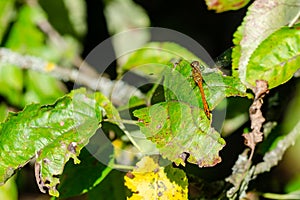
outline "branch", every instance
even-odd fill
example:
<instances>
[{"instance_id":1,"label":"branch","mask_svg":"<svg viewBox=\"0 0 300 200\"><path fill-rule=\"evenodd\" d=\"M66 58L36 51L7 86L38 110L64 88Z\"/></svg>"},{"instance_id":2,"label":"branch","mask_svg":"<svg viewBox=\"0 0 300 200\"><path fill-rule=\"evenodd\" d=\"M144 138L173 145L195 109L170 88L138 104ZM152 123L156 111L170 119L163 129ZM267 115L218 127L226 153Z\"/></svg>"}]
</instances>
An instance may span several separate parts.
<instances>
[{"instance_id":1,"label":"branch","mask_svg":"<svg viewBox=\"0 0 300 200\"><path fill-rule=\"evenodd\" d=\"M238 195L240 198L245 197L246 193L247 187L250 181L256 178L258 174L270 171L271 168L277 165L282 158L284 153L290 146L294 145L294 143L300 135L300 120L292 131L286 135L283 139L278 142L275 148L265 154L263 158L264 161L250 168L250 162L248 162L247 155L248 154L247 149L240 155L234 166L232 175L227 178L226 177L226 181L232 183L234 186L227 191L227 197L230 199L236 199Z\"/></svg>"},{"instance_id":2,"label":"branch","mask_svg":"<svg viewBox=\"0 0 300 200\"><path fill-rule=\"evenodd\" d=\"M118 81L113 81L109 79L104 77L97 73L92 76L86 74L86 73L76 69L64 68L55 64L34 56L22 55L16 52L14 52L6 48L0 48L0 67L4 64L8 64L16 66L22 69L28 69L43 73L45 73L64 81L69 81L73 82L77 85L82 85L87 87L91 89L101 91L105 95L109 97L110 96L112 102L116 105L123 105L127 104L131 96L136 96L140 98L145 98L145 95L135 87L132 86L120 80Z\"/></svg>"},{"instance_id":3,"label":"branch","mask_svg":"<svg viewBox=\"0 0 300 200\"><path fill-rule=\"evenodd\" d=\"M57 48L63 49L67 49L68 45L63 36L58 32L55 29L47 19L46 17L41 17L34 23L40 28L42 32L44 32ZM86 62L78 55L76 54L73 60L72 59L72 63L75 67L80 68L81 71L84 72L90 76L94 76L92 75L98 72ZM27 4L37 10L43 10L37 0L26 0Z\"/></svg>"},{"instance_id":4,"label":"branch","mask_svg":"<svg viewBox=\"0 0 300 200\"><path fill-rule=\"evenodd\" d=\"M263 132L261 132L262 125L265 120L262 114L261 108L263 104L263 99L269 91L267 81L257 80L256 82L256 86L253 90L255 97L253 102L249 109L249 114L251 122L251 127L252 131L249 133L244 133L243 135L245 139L245 144L252 150L248 159L248 149L245 150L239 157L232 169L233 171L231 175L224 180L233 184L233 187L227 191L227 197L230 199L235 199L238 195L240 199L246 196L246 191L248 187L250 181L256 177L253 176L255 167L251 167L251 161L254 153L255 147L257 143L263 141Z\"/></svg>"},{"instance_id":5,"label":"branch","mask_svg":"<svg viewBox=\"0 0 300 200\"><path fill-rule=\"evenodd\" d=\"M300 135L300 121L299 121L291 132L287 134L284 138L277 143L276 148L273 149L265 154L263 158L264 161L260 163L258 163L255 167L254 175L259 175L257 174L263 173L269 171L272 167L277 165L280 160L282 159L283 155L288 148L294 144L296 140Z\"/></svg>"}]
</instances>

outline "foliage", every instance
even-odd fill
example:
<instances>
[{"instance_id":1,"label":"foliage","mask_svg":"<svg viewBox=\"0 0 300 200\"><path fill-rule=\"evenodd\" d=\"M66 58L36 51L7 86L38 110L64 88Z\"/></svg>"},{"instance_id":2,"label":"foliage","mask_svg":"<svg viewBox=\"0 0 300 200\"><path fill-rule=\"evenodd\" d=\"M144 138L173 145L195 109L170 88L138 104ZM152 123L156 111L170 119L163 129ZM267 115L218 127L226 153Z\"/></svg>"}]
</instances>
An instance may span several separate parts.
<instances>
[{"instance_id":1,"label":"foliage","mask_svg":"<svg viewBox=\"0 0 300 200\"><path fill-rule=\"evenodd\" d=\"M300 134L298 128L300 124L298 117L283 134L278 134L276 128L267 129L263 122L273 120L282 126L280 119L269 113L275 109L270 97L277 98L272 92L296 79L300 66L300 26L298 22L300 6L298 0L256 0L251 4L241 25L234 34L232 56L232 73L226 75L218 68L211 67L188 48L173 42L149 42L118 60L118 72L120 78L129 71L150 81L146 88L138 88L119 81L101 77L86 63L81 64L82 39L86 33L84 0L73 1L63 0L58 1L61 11L56 15L56 8L51 0L17 2L13 0L0 1L0 94L3 100L0 105L0 184L6 184L0 188L0 195L7 195L6 189L12 194L4 198L16 199L16 190L13 176L26 165L34 165L36 181L40 191L48 194L54 198L67 198L84 194L89 199L138 199L186 199L195 197L207 200L205 194L214 194L213 198L245 198L253 193L269 198L279 196L256 193L261 188L251 188L249 182L254 181L259 174L278 164L286 150ZM203 168L217 169L219 163L226 162L228 158L221 158L220 152L226 144L227 140L215 126L219 119L217 113L223 110L227 98L253 101L248 113L250 126L237 123L233 125L239 134L245 136L245 143L251 150L250 154L247 149L237 159L228 178L222 177L210 191L201 191L214 184L194 177ZM124 1L114 0L106 2L105 14L111 35L127 29L150 25L149 19L144 10L131 0ZM206 0L208 8L220 12L239 9L250 1L216 1ZM139 31L134 45L118 39L113 40L117 52L147 41L149 32ZM296 195L299 190L299 177L286 186L287 196ZM228 114L240 119L247 111L237 104L229 109ZM195 76L191 63L194 59L201 63L201 73ZM263 161L251 164L255 153L262 153ZM122 95L131 94L132 90L141 92L132 96L126 105ZM78 89L67 87L66 82L78 83L86 88ZM209 108L208 115L204 101L205 97ZM131 15L123 15L123 8ZM248 131L240 132L246 126ZM295 94L295 99L299 99L299 94ZM197 170L191 170L190 166L194 166ZM227 118L224 123L231 124ZM265 101L268 107L264 111ZM220 195L214 191L223 191Z\"/></svg>"},{"instance_id":2,"label":"foliage","mask_svg":"<svg viewBox=\"0 0 300 200\"><path fill-rule=\"evenodd\" d=\"M188 183L185 174L182 170L173 168L170 166L165 167L160 167L151 157L145 157L137 163L137 167L131 172L128 172L125 177L125 184L134 194L128 199L167 199L187 199L187 189Z\"/></svg>"}]
</instances>

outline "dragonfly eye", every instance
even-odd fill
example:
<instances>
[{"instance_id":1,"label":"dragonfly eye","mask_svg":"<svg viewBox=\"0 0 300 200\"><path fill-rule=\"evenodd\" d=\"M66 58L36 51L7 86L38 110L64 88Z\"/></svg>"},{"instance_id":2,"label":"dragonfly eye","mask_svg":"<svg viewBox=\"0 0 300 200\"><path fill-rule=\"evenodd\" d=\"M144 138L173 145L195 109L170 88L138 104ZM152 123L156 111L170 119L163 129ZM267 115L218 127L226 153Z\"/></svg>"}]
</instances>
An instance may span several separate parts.
<instances>
[{"instance_id":1,"label":"dragonfly eye","mask_svg":"<svg viewBox=\"0 0 300 200\"><path fill-rule=\"evenodd\" d=\"M203 71L204 70L204 66L202 65L197 61L193 61L190 65L195 69L200 70L198 71Z\"/></svg>"},{"instance_id":2,"label":"dragonfly eye","mask_svg":"<svg viewBox=\"0 0 300 200\"><path fill-rule=\"evenodd\" d=\"M197 61L192 61L192 63L190 65L194 68L198 68L199 66L199 62Z\"/></svg>"}]
</instances>

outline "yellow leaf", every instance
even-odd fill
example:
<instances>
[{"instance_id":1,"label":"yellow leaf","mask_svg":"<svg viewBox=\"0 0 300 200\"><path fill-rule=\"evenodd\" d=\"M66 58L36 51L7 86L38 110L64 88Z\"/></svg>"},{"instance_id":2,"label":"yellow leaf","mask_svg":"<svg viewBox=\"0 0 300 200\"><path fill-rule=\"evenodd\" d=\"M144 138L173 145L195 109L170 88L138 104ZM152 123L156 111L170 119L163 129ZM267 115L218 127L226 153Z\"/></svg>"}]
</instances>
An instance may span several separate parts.
<instances>
[{"instance_id":1,"label":"yellow leaf","mask_svg":"<svg viewBox=\"0 0 300 200\"><path fill-rule=\"evenodd\" d=\"M152 199L165 200L174 199L181 200L188 199L188 181L183 170L175 168L171 166L163 167L159 166L151 157L144 157L141 161L137 163L137 167L131 172L128 172L125 177L125 185L133 192L132 196L127 199L132 200L154 200Z\"/></svg>"}]
</instances>

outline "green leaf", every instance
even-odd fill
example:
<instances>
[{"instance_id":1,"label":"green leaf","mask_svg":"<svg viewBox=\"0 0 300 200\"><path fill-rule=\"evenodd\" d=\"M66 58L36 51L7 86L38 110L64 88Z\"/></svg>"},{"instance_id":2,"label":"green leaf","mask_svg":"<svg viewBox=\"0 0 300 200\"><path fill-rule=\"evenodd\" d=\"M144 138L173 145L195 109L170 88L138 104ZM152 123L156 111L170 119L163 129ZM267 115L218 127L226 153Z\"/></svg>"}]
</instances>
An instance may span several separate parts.
<instances>
[{"instance_id":1,"label":"green leaf","mask_svg":"<svg viewBox=\"0 0 300 200\"><path fill-rule=\"evenodd\" d=\"M15 170L25 165L32 157L36 157L35 169L37 182L41 191L48 190L50 195L59 196L56 186L59 182L58 175L62 174L65 163L72 157L75 163L80 163L77 157L84 146L88 143L89 139L99 127L98 123L101 121L101 108L95 100L85 93L85 89L80 90L76 90L60 99L53 105L42 106L38 104L33 104L26 107L22 112L16 113L11 113L4 123L0 124L0 154L2 159L0 163L0 183L3 183L14 174Z\"/></svg>"},{"instance_id":2,"label":"green leaf","mask_svg":"<svg viewBox=\"0 0 300 200\"><path fill-rule=\"evenodd\" d=\"M86 32L87 27L86 26L86 6L85 1L81 0L76 0L72 1L68 0L58 0L54 1L40 0L39 2L47 14L49 21L58 32L63 35L71 35L77 38L83 36Z\"/></svg>"},{"instance_id":3,"label":"green leaf","mask_svg":"<svg viewBox=\"0 0 300 200\"><path fill-rule=\"evenodd\" d=\"M287 193L291 193L297 191L299 192L300 190L300 177L298 174L295 178L294 176L293 178L285 187L285 192Z\"/></svg>"},{"instance_id":4,"label":"green leaf","mask_svg":"<svg viewBox=\"0 0 300 200\"><path fill-rule=\"evenodd\" d=\"M7 105L3 104L5 103L0 103L0 122L3 122L6 118L8 113L8 109Z\"/></svg>"},{"instance_id":5,"label":"green leaf","mask_svg":"<svg viewBox=\"0 0 300 200\"><path fill-rule=\"evenodd\" d=\"M96 101L98 106L103 108L105 110L105 114L106 116L110 121L111 122L118 125L122 127L123 126L121 122L121 118L118 111L117 110L104 94L100 93L95 93L94 97Z\"/></svg>"},{"instance_id":6,"label":"green leaf","mask_svg":"<svg viewBox=\"0 0 300 200\"><path fill-rule=\"evenodd\" d=\"M253 53L256 49L266 38L279 29L283 26L287 25L296 18L299 12L299 0L275 0L266 2L265 0L256 0L248 9L247 14L242 24L238 29L234 35L234 41L235 46L232 53L233 61L232 65L235 76L239 76L240 80L249 87L253 87L253 85L248 83L246 79L247 75L247 66L250 58Z\"/></svg>"},{"instance_id":7,"label":"green leaf","mask_svg":"<svg viewBox=\"0 0 300 200\"><path fill-rule=\"evenodd\" d=\"M228 11L231 10L237 10L243 7L248 4L250 0L205 0L209 10L215 10L217 13L222 12Z\"/></svg>"},{"instance_id":8,"label":"green leaf","mask_svg":"<svg viewBox=\"0 0 300 200\"><path fill-rule=\"evenodd\" d=\"M193 106L199 106L203 108L202 98L199 89L192 76L192 68L187 60L183 60L177 64L175 68L171 64L169 67L165 67L164 75L164 79L165 97L166 101L171 101L175 100L185 102ZM205 96L211 110L215 108L225 97L236 96L247 96L246 87L236 78L229 76L223 76L222 72L216 68L209 68L203 66L202 73Z\"/></svg>"},{"instance_id":9,"label":"green leaf","mask_svg":"<svg viewBox=\"0 0 300 200\"><path fill-rule=\"evenodd\" d=\"M166 64L170 63L171 60L178 60L182 59L189 60L200 60L195 55L183 47L175 43L167 42L152 42L147 44L141 48L133 52L129 57L127 62L122 66L122 70L127 71L136 68L144 74L148 75L151 74L158 74L162 72Z\"/></svg>"},{"instance_id":10,"label":"green leaf","mask_svg":"<svg viewBox=\"0 0 300 200\"><path fill-rule=\"evenodd\" d=\"M111 0L109 1L104 1L105 5L104 9L104 13L106 20L107 25L110 35L114 35L111 38L115 53L118 58L118 64L122 66L129 56L128 52L130 52L143 45L150 40L150 29L144 28L150 26L150 20L146 12L143 7L136 3L132 0Z\"/></svg>"},{"instance_id":11,"label":"green leaf","mask_svg":"<svg viewBox=\"0 0 300 200\"><path fill-rule=\"evenodd\" d=\"M45 52L46 48L44 43L45 35L38 28L35 23L37 18L38 18L44 15L38 9L34 9L28 6L24 6L20 8L16 22L13 25L6 43L5 46L14 50L18 50L19 52L32 54L33 55L41 55Z\"/></svg>"},{"instance_id":12,"label":"green leaf","mask_svg":"<svg viewBox=\"0 0 300 200\"><path fill-rule=\"evenodd\" d=\"M60 178L60 183L58 187L58 191L60 192L60 198L65 198L75 196L86 193L95 187L104 180L105 177L113 170L100 162L84 148L81 152L79 158L81 161L79 165L75 165L69 161L66 165L63 173Z\"/></svg>"},{"instance_id":13,"label":"green leaf","mask_svg":"<svg viewBox=\"0 0 300 200\"><path fill-rule=\"evenodd\" d=\"M255 85L255 80L266 80L268 83L270 89L284 83L290 79L293 75L300 67L300 25L290 28L288 27L284 27L270 35L267 39L263 41L253 53L250 58L249 63L247 67L246 74L246 81L252 85Z\"/></svg>"},{"instance_id":14,"label":"green leaf","mask_svg":"<svg viewBox=\"0 0 300 200\"><path fill-rule=\"evenodd\" d=\"M183 60L176 65L171 64L170 66L166 67L163 73L164 79L163 85L165 92L165 98L166 102L155 104L153 106L134 111L134 115L140 119L139 125L144 135L156 145L162 155L177 164L184 164L187 152L190 155L186 161L197 164L201 167L206 166L212 166L221 161L218 153L226 143L220 136L211 126L210 122L207 118L204 112L201 94L192 76L192 68L187 60ZM222 72L217 69L208 68L204 67L202 76L205 81L204 90L210 109L214 109L225 97L232 96L246 96L246 88L237 78L229 76L223 76ZM207 146L211 147L207 152Z\"/></svg>"},{"instance_id":15,"label":"green leaf","mask_svg":"<svg viewBox=\"0 0 300 200\"><path fill-rule=\"evenodd\" d=\"M146 27L150 25L150 21L148 16L147 16L146 12L142 7L131 0L113 0L109 1L106 2L108 2L105 8L105 9L104 13L106 18L109 31L111 35L119 33L124 31L128 31L130 29L142 27ZM126 21L126 23L123 22Z\"/></svg>"},{"instance_id":16,"label":"green leaf","mask_svg":"<svg viewBox=\"0 0 300 200\"><path fill-rule=\"evenodd\" d=\"M86 1L82 0L64 0L64 4L65 4L68 11L67 13L73 28L80 37L84 36L86 33L87 29L87 25L86 23L87 19L86 15L87 11L86 6ZM52 10L55 12L53 14L58 12L56 10ZM61 18L56 18L60 21L61 21ZM65 25L65 23L60 22L60 23ZM55 8L57 9L57 5ZM57 2L56 0L55 4Z\"/></svg>"},{"instance_id":17,"label":"green leaf","mask_svg":"<svg viewBox=\"0 0 300 200\"><path fill-rule=\"evenodd\" d=\"M23 96L22 96L24 80L23 79L23 74L22 70L14 66L10 65L8 65L0 64L0 86L1 84L0 90L0 94L7 99L8 102L13 105L20 105L22 104Z\"/></svg>"},{"instance_id":18,"label":"green leaf","mask_svg":"<svg viewBox=\"0 0 300 200\"><path fill-rule=\"evenodd\" d=\"M66 56L75 50L74 45L70 45L72 51L64 49L64 53L58 50L59 48L55 46L37 26L37 24L41 19L45 19L45 13L38 7L22 6L18 14L16 22L13 25L5 46L9 48L26 54L35 55L51 61L58 61L62 62L66 60L71 60L71 57L75 57L73 52L73 56ZM51 103L56 99L65 93L65 89L60 82L49 76L34 72L28 71L23 78L23 73L21 69L18 69L11 66L4 65L5 68L0 70L0 75L3 88L0 89L0 93L7 98L9 102L20 107L22 107L29 103L38 102L43 104L47 103ZM26 81L22 81L25 77ZM22 94L24 90L26 94Z\"/></svg>"},{"instance_id":19,"label":"green leaf","mask_svg":"<svg viewBox=\"0 0 300 200\"><path fill-rule=\"evenodd\" d=\"M218 154L225 144L225 141L221 138L219 133L210 127L210 123L205 114L196 107L192 107L188 104L181 102L170 101L168 102L161 103L134 111L134 115L139 118L139 126L144 135L150 140L155 143L161 154L166 158L174 162L178 165L179 164L185 165L185 159L189 153L188 162L196 164L200 167L213 166L221 161L221 159Z\"/></svg>"},{"instance_id":20,"label":"green leaf","mask_svg":"<svg viewBox=\"0 0 300 200\"><path fill-rule=\"evenodd\" d=\"M181 200L188 199L188 181L186 176L183 170L174 168L172 166L162 167L157 163L150 157L145 157L137 163L137 166L132 172L128 172L125 177L125 184L128 188L132 190L133 194L132 196L128 198L129 200L142 199L148 200L157 199L161 200L166 199L179 199Z\"/></svg>"},{"instance_id":21,"label":"green leaf","mask_svg":"<svg viewBox=\"0 0 300 200\"><path fill-rule=\"evenodd\" d=\"M8 0L4 1L0 1L0 44L1 44L3 37L8 26L12 19L14 12L14 8L15 0Z\"/></svg>"},{"instance_id":22,"label":"green leaf","mask_svg":"<svg viewBox=\"0 0 300 200\"><path fill-rule=\"evenodd\" d=\"M88 192L88 199L91 200L97 199L98 200L122 200L126 199L126 191L124 185L124 179L123 179L119 177L124 177L124 172L123 172L116 170L112 170L104 180L96 187L92 190Z\"/></svg>"},{"instance_id":23,"label":"green leaf","mask_svg":"<svg viewBox=\"0 0 300 200\"><path fill-rule=\"evenodd\" d=\"M25 73L25 78L24 82L26 83L26 90L24 94L24 100L23 105L26 105L33 102L44 104L47 104L52 103L58 98L64 95L64 93L66 90L63 84L52 77L48 75L33 71L30 71Z\"/></svg>"},{"instance_id":24,"label":"green leaf","mask_svg":"<svg viewBox=\"0 0 300 200\"><path fill-rule=\"evenodd\" d=\"M49 36L47 32L43 32L39 27L40 24L47 23L47 19L46 14L39 6L27 6L25 5L20 8L16 21L13 25L5 46L9 48L19 52L41 57L49 61L65 65L70 65L75 55L77 55L80 49L80 45L75 38L68 36L57 36L56 40ZM57 13L57 9L55 12Z\"/></svg>"},{"instance_id":25,"label":"green leaf","mask_svg":"<svg viewBox=\"0 0 300 200\"><path fill-rule=\"evenodd\" d=\"M0 186L0 199L5 200L17 200L18 198L18 190L17 185L15 181L15 178L12 178L8 181L7 181L5 185Z\"/></svg>"}]
</instances>

